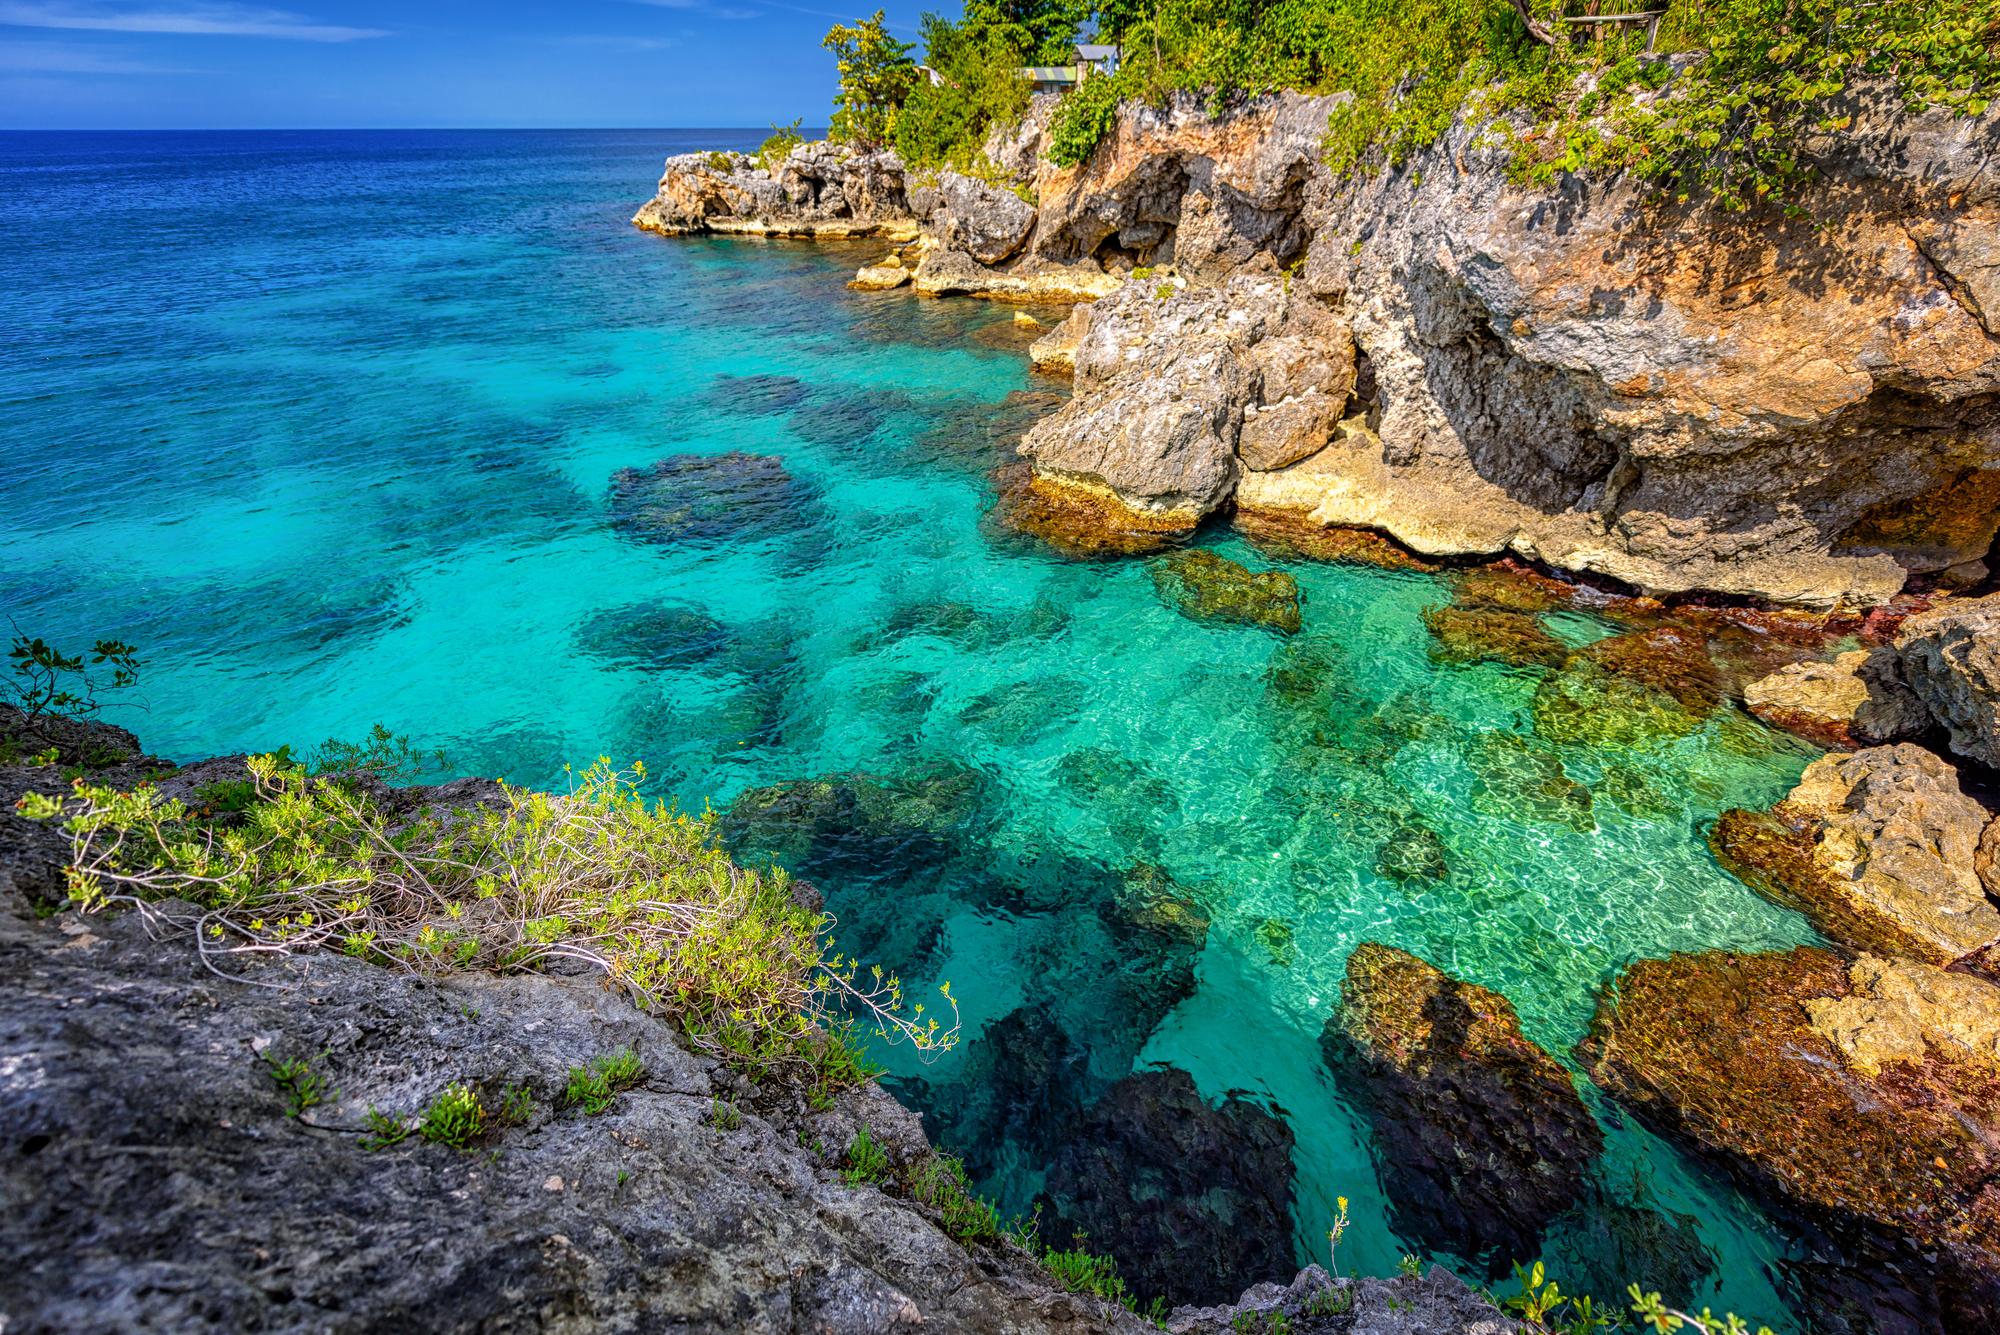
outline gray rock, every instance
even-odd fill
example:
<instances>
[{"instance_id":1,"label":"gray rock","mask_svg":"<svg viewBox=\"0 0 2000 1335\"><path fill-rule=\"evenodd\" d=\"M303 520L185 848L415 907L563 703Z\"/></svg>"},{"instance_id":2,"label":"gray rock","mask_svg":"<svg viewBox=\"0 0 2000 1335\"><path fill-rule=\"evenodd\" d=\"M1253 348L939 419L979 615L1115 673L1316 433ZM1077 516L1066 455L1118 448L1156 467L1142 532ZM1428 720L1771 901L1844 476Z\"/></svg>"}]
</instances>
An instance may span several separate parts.
<instances>
[{"instance_id":1,"label":"gray rock","mask_svg":"<svg viewBox=\"0 0 2000 1335\"><path fill-rule=\"evenodd\" d=\"M1342 1332L1346 1335L1517 1335L1519 1323L1508 1318L1445 1269L1435 1266L1422 1277L1334 1279L1317 1265L1310 1265L1287 1286L1267 1282L1248 1289L1237 1303L1225 1306L1176 1308L1168 1315L1164 1327L1174 1335L1233 1335L1241 1330L1271 1330L1279 1316L1296 1335Z\"/></svg>"},{"instance_id":2,"label":"gray rock","mask_svg":"<svg viewBox=\"0 0 2000 1335\"><path fill-rule=\"evenodd\" d=\"M1038 216L1035 207L1007 188L947 170L913 187L909 193L910 208L927 223L931 235L944 245L963 252L982 265L997 265L1014 255L1023 246Z\"/></svg>"},{"instance_id":3,"label":"gray rock","mask_svg":"<svg viewBox=\"0 0 2000 1335\"><path fill-rule=\"evenodd\" d=\"M1934 721L1948 733L1952 751L1989 766L2000 767L2000 594L1969 600L1954 600L1905 620L1895 640L1901 678L1925 705Z\"/></svg>"},{"instance_id":4,"label":"gray rock","mask_svg":"<svg viewBox=\"0 0 2000 1335\"><path fill-rule=\"evenodd\" d=\"M903 163L892 151L865 152L825 141L797 145L786 158L767 170L755 157L740 153L686 153L667 159L656 197L644 204L632 220L641 229L672 235L694 232L718 232L835 237L882 235L909 239L917 229L905 195Z\"/></svg>"}]
</instances>

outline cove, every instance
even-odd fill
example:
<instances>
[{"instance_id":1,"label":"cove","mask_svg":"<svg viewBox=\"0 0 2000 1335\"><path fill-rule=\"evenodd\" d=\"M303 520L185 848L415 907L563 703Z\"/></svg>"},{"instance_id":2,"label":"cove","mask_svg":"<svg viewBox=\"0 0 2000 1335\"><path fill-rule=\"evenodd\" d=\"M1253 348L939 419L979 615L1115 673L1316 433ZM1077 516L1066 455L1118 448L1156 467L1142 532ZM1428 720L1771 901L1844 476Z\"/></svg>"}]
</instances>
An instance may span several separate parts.
<instances>
[{"instance_id":1,"label":"cove","mask_svg":"<svg viewBox=\"0 0 2000 1335\"><path fill-rule=\"evenodd\" d=\"M1337 1196L1350 1201L1342 1267L1385 1274L1415 1245L1395 1231L1368 1124L1327 1070L1319 1042L1354 947L1384 941L1509 998L1530 1038L1561 1054L1581 1035L1604 977L1628 960L1717 946L1767 951L1814 939L1808 927L1714 866L1701 831L1723 808L1763 808L1787 790L1811 753L1726 707L1687 735L1642 748L1547 742L1532 725L1540 671L1437 661L1424 614L1453 600L1445 577L1273 559L1223 530L1201 540L1222 555L1299 580L1299 633L1190 619L1164 600L1146 561L1072 563L993 526L988 474L1062 388L1030 377L1008 308L844 289L868 248L645 237L623 223L663 150L755 144L709 133L17 136L0 143L0 261L10 293L0 391L0 604L29 631L69 640L116 632L146 654L145 711L119 715L166 755L226 752L359 734L378 721L446 750L456 769L545 785L598 754L646 759L662 792L722 809L739 853L779 860L823 891L846 949L900 971L922 993L948 977L965 1004L962 1046L929 1065L885 1049L892 1083L1010 1212L1051 1192L1052 1163L1080 1182L1117 1169L1064 1151L1114 1085L1140 1070L1178 1069L1208 1103L1239 1094L1289 1132L1281 1199L1291 1257L1322 1260ZM1573 1289L1685 1277L1690 1301L1772 1316L1793 1242L1725 1184L1606 1108L1604 1148L1583 1206L1551 1229L1544 1252ZM618 475L638 497L661 460L677 460L671 504L619 506ZM1543 619L1550 634L1578 646L1617 627L1572 612ZM737 453L781 459L783 469L689 466ZM1549 761L1591 800L1548 801Z\"/></svg>"}]
</instances>

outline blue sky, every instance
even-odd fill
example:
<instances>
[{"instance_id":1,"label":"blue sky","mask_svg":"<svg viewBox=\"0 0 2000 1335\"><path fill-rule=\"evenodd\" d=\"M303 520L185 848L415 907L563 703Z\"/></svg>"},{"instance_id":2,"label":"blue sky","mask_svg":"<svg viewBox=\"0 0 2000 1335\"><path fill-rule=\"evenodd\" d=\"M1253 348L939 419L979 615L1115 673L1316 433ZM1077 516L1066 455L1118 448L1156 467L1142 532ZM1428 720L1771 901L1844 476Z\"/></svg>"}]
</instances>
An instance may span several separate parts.
<instances>
[{"instance_id":1,"label":"blue sky","mask_svg":"<svg viewBox=\"0 0 2000 1335\"><path fill-rule=\"evenodd\" d=\"M833 83L831 58L818 44L829 24L870 12L832 0L507 0L275 0L0 0L0 128L169 128L501 126L560 127L759 126L803 117L808 126L825 124ZM957 12L956 0L907 1L883 6L907 40L923 7Z\"/></svg>"}]
</instances>

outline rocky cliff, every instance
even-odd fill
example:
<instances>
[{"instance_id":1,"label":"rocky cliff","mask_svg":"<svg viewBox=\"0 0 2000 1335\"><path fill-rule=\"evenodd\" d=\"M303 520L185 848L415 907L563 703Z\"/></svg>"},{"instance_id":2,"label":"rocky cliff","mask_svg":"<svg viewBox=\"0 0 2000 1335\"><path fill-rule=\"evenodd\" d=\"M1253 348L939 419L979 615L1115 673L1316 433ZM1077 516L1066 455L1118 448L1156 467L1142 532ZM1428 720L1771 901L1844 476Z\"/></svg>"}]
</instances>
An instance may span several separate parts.
<instances>
[{"instance_id":1,"label":"rocky cliff","mask_svg":"<svg viewBox=\"0 0 2000 1335\"><path fill-rule=\"evenodd\" d=\"M216 971L195 948L197 910L180 902L84 914L62 907L66 845L57 827L14 814L22 793L60 790L62 777L11 713L0 709L0 880L0 1324L11 1334L87 1331L626 1330L876 1332L914 1327L947 1331L1142 1331L1156 1328L1114 1303L1063 1289L1035 1257L1004 1234L973 1236L914 1181L934 1157L917 1117L872 1083L828 1096L779 1077L756 1079L691 1049L678 1030L592 977L464 971L434 978L334 954L280 956ZM1286 1317L1296 1331L1502 1335L1512 1328L1454 1278L1337 1281L1310 1267L1289 1284L1262 1283L1231 1306L1173 1311L1168 1329L1207 1335ZM240 758L180 767L143 755L129 732L62 727L60 760L122 789L148 782L186 800L243 771ZM478 1092L489 1116L458 1149L410 1129L390 1138L374 1115L410 1116L453 1086ZM564 1097L567 1074L616 1052L636 1056L637 1074L601 1107ZM383 794L404 813L502 800L496 785L477 780ZM883 1160L856 1174L851 1149L864 1127ZM1265 1250L1290 1257L1282 1231Z\"/></svg>"},{"instance_id":2,"label":"rocky cliff","mask_svg":"<svg viewBox=\"0 0 2000 1335\"><path fill-rule=\"evenodd\" d=\"M1795 213L1660 203L1634 182L1568 180L1551 189L1515 184L1493 136L1466 122L1398 169L1370 177L1333 177L1318 157L1331 99L1279 94L1211 116L1193 100L1122 108L1114 130L1081 168L1055 169L1042 154L1047 104L986 146L1003 184L943 173L902 198L925 237L882 278L925 293L1100 300L1036 360L1054 368L1092 339L1126 367L1166 366L1167 375L1120 377L1105 356L1078 378L1076 403L1025 443L1036 475L1102 518L1106 498L1168 533L1222 510L1382 530L1428 556L1515 554L1660 592L1708 590L1822 607L1882 603L1914 577L1955 586L1982 581L2000 520L1999 116L1910 115L1889 99L1859 94L1839 138L1802 146L1820 171ZM723 229L778 216L793 168L754 183L676 158L649 212ZM882 192L841 188L843 217L901 217Z\"/></svg>"}]
</instances>

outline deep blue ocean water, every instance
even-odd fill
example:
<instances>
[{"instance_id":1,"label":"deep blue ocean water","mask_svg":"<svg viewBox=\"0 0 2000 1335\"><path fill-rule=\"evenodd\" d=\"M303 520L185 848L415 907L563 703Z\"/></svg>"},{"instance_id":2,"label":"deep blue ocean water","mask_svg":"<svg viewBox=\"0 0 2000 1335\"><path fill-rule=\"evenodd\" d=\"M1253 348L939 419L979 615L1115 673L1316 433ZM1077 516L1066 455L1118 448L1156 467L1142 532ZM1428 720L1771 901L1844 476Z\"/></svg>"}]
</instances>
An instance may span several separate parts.
<instances>
[{"instance_id":1,"label":"deep blue ocean water","mask_svg":"<svg viewBox=\"0 0 2000 1335\"><path fill-rule=\"evenodd\" d=\"M1061 388L1032 379L1008 308L847 291L842 282L873 248L647 237L626 224L670 151L755 146L755 131L0 135L0 606L23 630L66 643L114 633L141 646L143 706L112 709L159 753L186 757L358 736L378 721L446 751L456 769L546 785L599 754L647 760L662 791L695 808L789 779L862 774L879 838L845 843L816 828L746 839L818 882L840 917L840 945L963 998L966 1041L930 1065L884 1053L899 1086L1010 1209L1025 1209L1043 1184L1042 1127L992 1089L1019 1054L988 1041L1015 1012L1091 1091L1155 1062L1184 1069L1211 1100L1236 1092L1283 1118L1292 1130L1297 1258L1322 1260L1336 1196L1351 1200L1343 1267L1386 1274L1413 1245L1392 1229L1362 1119L1321 1063L1319 1038L1355 943L1386 940L1509 997L1531 1036L1561 1054L1582 1034L1605 976L1632 958L1714 946L1773 949L1812 939L1809 928L1718 870L1699 836L1716 811L1780 796L1808 757L1739 713L1643 754L1564 748L1567 773L1594 788L1640 776L1664 801L1642 816L1601 800L1588 830L1508 798L1509 759L1529 735L1533 674L1434 664L1420 613L1451 596L1436 577L1299 563L1306 628L1289 643L1252 628L1195 623L1163 604L1143 562L1069 563L991 528L989 471ZM1733 1191L1607 1108L1607 1147L1590 1204L1557 1226L1545 1249L1559 1278L1616 1297L1669 1247L1706 1265L1693 1298L1776 1322L1786 1238ZM1107 888L1138 864L1164 869L1210 920L1187 979L1116 979L1134 957L1103 910ZM610 499L618 470L736 451L782 458L783 474L716 470L743 506L620 527ZM1420 888L1381 873L1383 835L1415 820L1436 834L1450 873ZM1569 613L1551 627L1578 644L1612 629ZM1233 536L1211 544L1261 569L1271 563Z\"/></svg>"}]
</instances>

